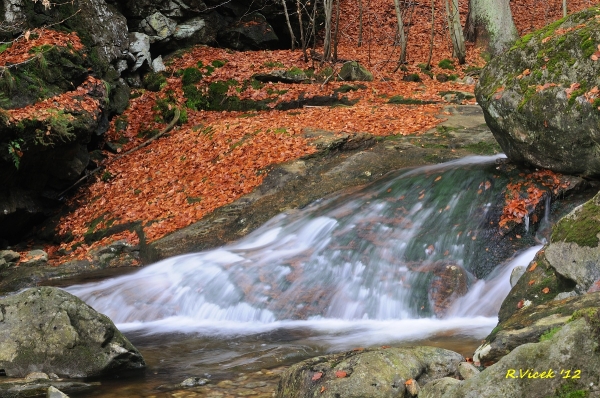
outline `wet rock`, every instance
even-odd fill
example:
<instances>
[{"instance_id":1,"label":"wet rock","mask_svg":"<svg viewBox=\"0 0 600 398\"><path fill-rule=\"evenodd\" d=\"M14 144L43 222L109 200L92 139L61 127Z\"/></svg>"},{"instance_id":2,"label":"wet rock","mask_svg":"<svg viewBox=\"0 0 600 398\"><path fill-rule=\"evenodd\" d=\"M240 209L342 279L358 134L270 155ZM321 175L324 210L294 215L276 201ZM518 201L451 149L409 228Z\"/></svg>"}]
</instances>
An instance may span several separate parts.
<instances>
[{"instance_id":1,"label":"wet rock","mask_svg":"<svg viewBox=\"0 0 600 398\"><path fill-rule=\"evenodd\" d=\"M493 365L487 368L479 374L464 381L454 384L438 395L425 394L430 388L425 386L420 397L455 398L473 397L484 398L566 396L567 392L575 396L596 396L600 393L599 378L597 370L600 365L600 355L598 345L600 319L596 310L594 314L584 319L579 318L565 325L546 341L530 344L524 344L516 348L509 354ZM528 372L524 377L520 377L524 372Z\"/></svg>"},{"instance_id":2,"label":"wet rock","mask_svg":"<svg viewBox=\"0 0 600 398\"><path fill-rule=\"evenodd\" d=\"M25 381L23 380L7 382L0 382L0 397L15 398L44 397L61 398L67 396L65 393L72 394L79 396L85 396L93 391L101 383L95 382L88 383L80 382L60 381L39 379L32 381ZM62 395L59 394L55 391L60 391Z\"/></svg>"},{"instance_id":3,"label":"wet rock","mask_svg":"<svg viewBox=\"0 0 600 398\"><path fill-rule=\"evenodd\" d=\"M600 307L600 292L578 296L558 301L553 300L541 305L525 307L515 313L507 320L500 322L490 335L486 337L485 342L477 350L473 358L475 364L497 361L520 345L538 342L543 334L555 328L564 326L574 315L585 313L586 309Z\"/></svg>"},{"instance_id":4,"label":"wet rock","mask_svg":"<svg viewBox=\"0 0 600 398\"><path fill-rule=\"evenodd\" d=\"M192 387L201 386L205 385L209 383L209 380L205 378L193 377L191 377L186 379L178 385L182 386L180 387Z\"/></svg>"},{"instance_id":5,"label":"wet rock","mask_svg":"<svg viewBox=\"0 0 600 398\"><path fill-rule=\"evenodd\" d=\"M46 398L69 398L68 395L67 395L58 389L53 386L50 386L48 389Z\"/></svg>"},{"instance_id":6,"label":"wet rock","mask_svg":"<svg viewBox=\"0 0 600 398\"><path fill-rule=\"evenodd\" d=\"M431 380L447 376L458 376L458 365L463 359L461 355L451 351L432 347L411 347L409 348L396 348L352 351L313 358L294 365L284 372L278 386L277 397L286 398L316 396L331 398L340 396L345 398L360 397L376 397L404 396L407 391L406 381L412 380L424 385Z\"/></svg>"},{"instance_id":7,"label":"wet rock","mask_svg":"<svg viewBox=\"0 0 600 398\"><path fill-rule=\"evenodd\" d=\"M514 287L518 281L524 274L526 270L526 266L516 266L511 273L510 278L510 283L511 287Z\"/></svg>"},{"instance_id":8,"label":"wet rock","mask_svg":"<svg viewBox=\"0 0 600 398\"><path fill-rule=\"evenodd\" d=\"M600 63L594 60L600 29L596 19L600 12L596 7L567 16L559 23L543 28L523 37L508 51L490 61L482 71L475 92L478 103L482 106L488 125L507 156L516 163L524 163L566 174L600 176L600 159L597 154L600 149L600 145L595 132L600 121L600 117L595 100L598 96L594 90L600 70Z\"/></svg>"},{"instance_id":9,"label":"wet rock","mask_svg":"<svg viewBox=\"0 0 600 398\"><path fill-rule=\"evenodd\" d=\"M366 68L355 61L351 61L343 64L343 65L338 75L341 80L348 81L373 81L373 75Z\"/></svg>"},{"instance_id":10,"label":"wet rock","mask_svg":"<svg viewBox=\"0 0 600 398\"><path fill-rule=\"evenodd\" d=\"M106 316L98 313L78 298L57 288L42 287L30 289L21 293L0 299L1 316L0 329L0 367L9 377L22 377L31 372L51 372L63 377L90 377L130 370L139 370L145 368L145 362L140 354Z\"/></svg>"},{"instance_id":11,"label":"wet rock","mask_svg":"<svg viewBox=\"0 0 600 398\"><path fill-rule=\"evenodd\" d=\"M161 72L166 70L166 66L165 66L161 55L152 61L152 70L155 72Z\"/></svg>"}]
</instances>

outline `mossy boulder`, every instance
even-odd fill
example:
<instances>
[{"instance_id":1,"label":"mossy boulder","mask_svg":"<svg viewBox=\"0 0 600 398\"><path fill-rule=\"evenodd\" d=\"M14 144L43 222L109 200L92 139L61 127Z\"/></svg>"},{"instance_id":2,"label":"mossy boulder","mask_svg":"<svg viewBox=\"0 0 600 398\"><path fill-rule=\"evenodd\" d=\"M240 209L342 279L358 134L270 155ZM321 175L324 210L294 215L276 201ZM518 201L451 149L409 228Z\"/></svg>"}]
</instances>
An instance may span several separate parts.
<instances>
[{"instance_id":1,"label":"mossy boulder","mask_svg":"<svg viewBox=\"0 0 600 398\"><path fill-rule=\"evenodd\" d=\"M18 294L0 299L0 369L9 377L23 377L32 372L54 373L62 377L92 377L130 370L142 370L145 366L144 359L131 343L125 338L107 317L97 312L78 298L57 288L47 287L30 289Z\"/></svg>"},{"instance_id":2,"label":"mossy boulder","mask_svg":"<svg viewBox=\"0 0 600 398\"><path fill-rule=\"evenodd\" d=\"M458 377L458 364L464 360L460 354L447 350L434 347L419 346L401 348L361 349L343 353L317 357L295 364L283 373L276 396L280 398L310 397L317 396L327 398L343 397L348 398L368 397L373 398L382 397L404 397L407 390L407 381L413 379L421 386L432 380L448 376Z\"/></svg>"},{"instance_id":3,"label":"mossy boulder","mask_svg":"<svg viewBox=\"0 0 600 398\"><path fill-rule=\"evenodd\" d=\"M503 150L513 162L525 163L563 173L600 176L600 136L598 132L600 124L600 98L598 89L600 70L598 46L600 42L600 7L594 6L523 37L507 52L493 59L482 71L475 92L477 100L483 109L486 121Z\"/></svg>"},{"instance_id":4,"label":"mossy boulder","mask_svg":"<svg viewBox=\"0 0 600 398\"><path fill-rule=\"evenodd\" d=\"M599 341L598 336L600 321L596 312L590 316L583 316L566 324L547 339L541 342L520 345L509 354L477 375L466 380L439 388L439 381L435 381L424 386L418 397L455 398L489 398L522 397L542 398L549 397L597 397L600 393L600 375L597 370L600 365Z\"/></svg>"},{"instance_id":5,"label":"mossy boulder","mask_svg":"<svg viewBox=\"0 0 600 398\"><path fill-rule=\"evenodd\" d=\"M366 68L355 61L345 62L338 75L341 80L348 81L373 81L373 75Z\"/></svg>"}]
</instances>

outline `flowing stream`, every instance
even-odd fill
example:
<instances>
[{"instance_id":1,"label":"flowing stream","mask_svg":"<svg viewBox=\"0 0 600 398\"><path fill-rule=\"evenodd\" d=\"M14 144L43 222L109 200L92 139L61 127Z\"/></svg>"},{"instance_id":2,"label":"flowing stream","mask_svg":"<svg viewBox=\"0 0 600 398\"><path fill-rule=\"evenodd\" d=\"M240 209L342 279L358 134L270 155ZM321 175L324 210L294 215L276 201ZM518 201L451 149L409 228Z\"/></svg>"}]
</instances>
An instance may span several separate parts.
<instances>
[{"instance_id":1,"label":"flowing stream","mask_svg":"<svg viewBox=\"0 0 600 398\"><path fill-rule=\"evenodd\" d=\"M113 320L140 350L150 364L147 379L176 383L189 376L205 377L220 380L242 373L289 364L327 352L382 345L423 344L443 346L468 355L496 324L500 304L510 289L509 276L514 266L527 265L540 247L532 247L502 261L488 254L496 226L490 224L491 211L502 198L503 177L496 173L495 162L499 157L470 157L455 162L395 172L367 186L349 190L321 200L303 209L278 215L245 238L217 249L169 258L130 274L94 283L72 286L67 289ZM137 390L129 395L150 396Z\"/></svg>"}]
</instances>

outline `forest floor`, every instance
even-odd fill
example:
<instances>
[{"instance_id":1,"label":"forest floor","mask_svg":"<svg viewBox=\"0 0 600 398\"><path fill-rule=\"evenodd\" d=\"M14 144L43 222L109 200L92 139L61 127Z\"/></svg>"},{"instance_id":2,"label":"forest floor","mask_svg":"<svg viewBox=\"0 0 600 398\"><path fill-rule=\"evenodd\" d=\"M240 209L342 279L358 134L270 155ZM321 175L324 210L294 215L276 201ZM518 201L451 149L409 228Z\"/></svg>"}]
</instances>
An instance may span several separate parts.
<instances>
[{"instance_id":1,"label":"forest floor","mask_svg":"<svg viewBox=\"0 0 600 398\"><path fill-rule=\"evenodd\" d=\"M479 50L468 44L466 64L460 65L453 61L441 0L437 0L433 44L431 48L431 9L429 3L417 4L405 18L409 22L407 62L398 69L399 46L394 46L396 23L392 2L379 0L367 1L363 13L362 46L357 45L359 34L357 1L343 1L338 58L358 61L374 74L374 81L348 84L333 79L342 64L323 65L313 61L305 62L302 51L294 50L241 52L200 46L167 58L166 78L156 91L137 89L125 113L112 120L107 138L114 143L112 153L105 151L107 168L96 179L83 187L69 200L70 213L62 215L56 226L58 235L72 237L68 243L44 247L55 266L69 260L89 258L90 250L121 239L138 245L138 234L126 231L86 244L85 236L122 223L141 222L148 242L156 241L173 232L197 222L212 212L250 193L262 184L272 166L308 156L316 151L317 131L340 135L367 134L371 137L417 136L434 128L445 120L438 117L450 101L475 104L473 97L456 100L456 96L474 92L474 81L469 77L486 64ZM185 69L194 68L204 75L195 85L200 92L208 90L211 84L221 84L227 95L257 102L268 100L268 110L252 111L204 111L186 107ZM548 24L562 16L562 1L511 0L516 24L521 35ZM301 83L250 84L254 75L275 70L306 74L308 79ZM114 161L110 159L142 143L169 123L174 106L185 111L174 129L144 148ZM336 106L312 105L286 110L277 110L276 105L316 96L329 96L344 100ZM598 0L569 1L569 13L597 4ZM461 15L465 20L467 0L461 2ZM431 53L431 69L424 69ZM408 81L412 76L418 76L420 81Z\"/></svg>"}]
</instances>

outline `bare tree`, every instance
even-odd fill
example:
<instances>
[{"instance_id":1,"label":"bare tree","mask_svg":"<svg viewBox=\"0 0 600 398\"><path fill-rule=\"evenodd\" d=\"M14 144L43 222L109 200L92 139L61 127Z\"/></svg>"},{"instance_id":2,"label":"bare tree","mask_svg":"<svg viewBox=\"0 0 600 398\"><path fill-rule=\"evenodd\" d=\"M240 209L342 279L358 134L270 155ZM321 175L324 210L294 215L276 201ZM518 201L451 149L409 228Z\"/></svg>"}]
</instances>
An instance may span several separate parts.
<instances>
[{"instance_id":1,"label":"bare tree","mask_svg":"<svg viewBox=\"0 0 600 398\"><path fill-rule=\"evenodd\" d=\"M296 39L291 25L288 11L286 3L286 0L281 0L282 5L283 5L286 21L291 38L291 51L295 50L295 45Z\"/></svg>"},{"instance_id":2,"label":"bare tree","mask_svg":"<svg viewBox=\"0 0 600 398\"><path fill-rule=\"evenodd\" d=\"M566 17L567 15L567 0L563 0L563 17Z\"/></svg>"},{"instance_id":3,"label":"bare tree","mask_svg":"<svg viewBox=\"0 0 600 398\"><path fill-rule=\"evenodd\" d=\"M326 62L330 61L331 57L332 43L332 27L333 5L333 0L323 0L323 6L325 17L325 35L324 39L323 56L322 62Z\"/></svg>"},{"instance_id":4,"label":"bare tree","mask_svg":"<svg viewBox=\"0 0 600 398\"><path fill-rule=\"evenodd\" d=\"M407 41L406 36L404 30L404 24L399 0L393 0L394 2L395 11L397 19L398 27L398 32L399 42L401 49L400 57L399 58L398 65L403 64L406 60L406 51Z\"/></svg>"},{"instance_id":5,"label":"bare tree","mask_svg":"<svg viewBox=\"0 0 600 398\"><path fill-rule=\"evenodd\" d=\"M362 46L363 38L363 5L362 0L358 0L359 8L359 22L358 41L357 46L360 47Z\"/></svg>"},{"instance_id":6,"label":"bare tree","mask_svg":"<svg viewBox=\"0 0 600 398\"><path fill-rule=\"evenodd\" d=\"M457 58L460 64L464 64L466 59L466 49L460 18L458 4L458 0L444 0L448 22L453 48L453 57Z\"/></svg>"},{"instance_id":7,"label":"bare tree","mask_svg":"<svg viewBox=\"0 0 600 398\"><path fill-rule=\"evenodd\" d=\"M467 21L467 39L486 49L491 56L496 56L511 46L518 37L517 30L513 20L509 2L511 0L470 0L469 5L469 15Z\"/></svg>"},{"instance_id":8,"label":"bare tree","mask_svg":"<svg viewBox=\"0 0 600 398\"><path fill-rule=\"evenodd\" d=\"M428 60L426 66L428 70L431 68L431 63L433 51L434 44L435 28L435 0L431 0L431 31L430 46Z\"/></svg>"}]
</instances>

